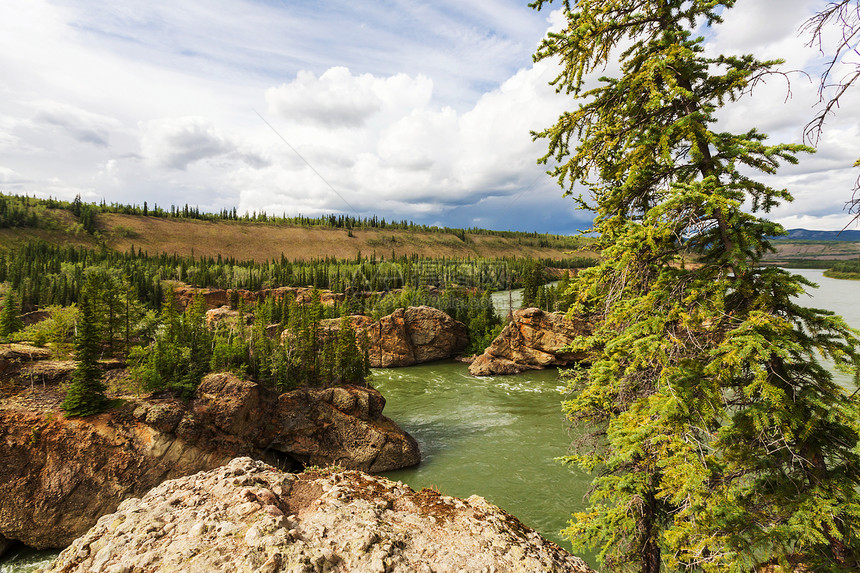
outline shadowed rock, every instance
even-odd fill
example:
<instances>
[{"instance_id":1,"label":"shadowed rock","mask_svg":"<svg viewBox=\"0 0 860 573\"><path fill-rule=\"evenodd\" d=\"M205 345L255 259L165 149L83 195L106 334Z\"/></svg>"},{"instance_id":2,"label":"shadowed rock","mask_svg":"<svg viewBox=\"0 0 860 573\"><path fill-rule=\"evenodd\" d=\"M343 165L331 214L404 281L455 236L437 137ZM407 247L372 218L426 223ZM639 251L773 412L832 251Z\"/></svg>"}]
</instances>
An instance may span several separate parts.
<instances>
[{"instance_id":1,"label":"shadowed rock","mask_svg":"<svg viewBox=\"0 0 860 573\"><path fill-rule=\"evenodd\" d=\"M187 404L174 399L132 400L116 410L90 417L67 419L57 410L33 409L9 403L0 404L0 514L0 535L38 548L63 547L92 526L99 516L114 511L123 499L141 494L165 480L217 467L237 456L248 456L287 466L302 464L334 465L371 471L384 471L414 465L421 459L414 439L381 414L385 401L374 389L352 387L302 389L279 396L254 383L226 374L214 374L204 378L193 401Z\"/></svg>"}]
</instances>

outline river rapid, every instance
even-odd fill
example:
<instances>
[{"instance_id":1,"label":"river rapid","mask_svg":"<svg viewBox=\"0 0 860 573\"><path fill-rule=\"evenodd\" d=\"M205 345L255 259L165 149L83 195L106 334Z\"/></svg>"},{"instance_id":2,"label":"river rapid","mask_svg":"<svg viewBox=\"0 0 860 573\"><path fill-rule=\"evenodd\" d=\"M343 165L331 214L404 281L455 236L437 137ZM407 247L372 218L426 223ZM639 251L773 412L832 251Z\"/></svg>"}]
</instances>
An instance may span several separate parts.
<instances>
[{"instance_id":1,"label":"river rapid","mask_svg":"<svg viewBox=\"0 0 860 573\"><path fill-rule=\"evenodd\" d=\"M454 362L443 362L392 370L375 370L372 383L387 398L385 413L419 440L423 457L420 467L385 474L414 488L433 487L446 494L461 497L478 494L513 514L546 537L569 549L571 544L558 534L566 525L571 513L585 508L583 499L592 477L555 461L566 453L569 445L568 425L561 412L564 385L555 369L510 376L476 378L469 375L465 365ZM860 329L860 281L829 279L818 269L789 270L819 285L797 301L804 306L830 310L842 315L850 326ZM507 311L508 292L494 294L494 303L501 314ZM849 376L835 372L834 377L846 387L854 387ZM519 305L519 293L513 290L514 309Z\"/></svg>"},{"instance_id":2,"label":"river rapid","mask_svg":"<svg viewBox=\"0 0 860 573\"><path fill-rule=\"evenodd\" d=\"M415 468L387 473L387 477L402 481L415 489L430 487L448 495L463 497L477 494L508 511L549 539L569 548L570 544L558 534L565 527L571 513L584 508L584 497L591 478L575 468L568 468L555 460L567 452L570 439L560 406L563 386L555 369L518 375L476 378L469 375L465 364L445 361L405 368L374 370L371 382L387 399L385 414L413 435L421 446L423 462ZM832 310L842 315L851 326L860 329L860 282L824 278L821 270L804 269L793 271L821 285L798 301L805 306ZM46 564L56 553L48 552L22 553L10 564L8 556L0 568L0 573L24 573ZM495 294L494 303L502 313L508 298L508 292ZM836 375L846 387L852 384L849 376ZM514 309L518 306L518 293L513 291Z\"/></svg>"}]
</instances>

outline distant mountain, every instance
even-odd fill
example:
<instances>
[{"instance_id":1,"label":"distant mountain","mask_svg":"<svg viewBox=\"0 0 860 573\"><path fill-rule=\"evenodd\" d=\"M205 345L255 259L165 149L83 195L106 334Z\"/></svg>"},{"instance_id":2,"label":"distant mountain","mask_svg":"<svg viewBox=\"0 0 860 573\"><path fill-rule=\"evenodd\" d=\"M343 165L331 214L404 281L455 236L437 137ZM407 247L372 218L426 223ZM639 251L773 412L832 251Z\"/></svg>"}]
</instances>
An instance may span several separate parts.
<instances>
[{"instance_id":1,"label":"distant mountain","mask_svg":"<svg viewBox=\"0 0 860 573\"><path fill-rule=\"evenodd\" d=\"M860 241L860 230L828 231L824 231L801 229L788 229L788 236L774 237L772 239L781 240L798 240L821 241Z\"/></svg>"}]
</instances>

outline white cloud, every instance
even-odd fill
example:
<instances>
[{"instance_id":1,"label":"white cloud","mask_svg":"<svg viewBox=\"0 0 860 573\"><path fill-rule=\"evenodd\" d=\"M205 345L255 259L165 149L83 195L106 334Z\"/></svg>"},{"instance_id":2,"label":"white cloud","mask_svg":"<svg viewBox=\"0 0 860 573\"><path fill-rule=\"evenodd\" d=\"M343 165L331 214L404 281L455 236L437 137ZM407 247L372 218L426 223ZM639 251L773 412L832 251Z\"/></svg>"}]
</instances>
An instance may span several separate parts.
<instances>
[{"instance_id":1,"label":"white cloud","mask_svg":"<svg viewBox=\"0 0 860 573\"><path fill-rule=\"evenodd\" d=\"M300 71L294 81L266 90L265 96L270 113L295 122L315 124L327 127L359 127L365 124L371 117L385 109L391 113L426 105L432 93L432 81L422 75L415 78L400 74L386 78L377 78L370 74L352 75L346 67L333 67L318 77L306 70Z\"/></svg>"},{"instance_id":2,"label":"white cloud","mask_svg":"<svg viewBox=\"0 0 860 573\"><path fill-rule=\"evenodd\" d=\"M803 41L795 42L802 23L818 9L813 5L820 2L811 2L807 0L779 0L778 6L771 0L748 0L738 3L730 10L724 13L725 24L718 28L715 40L723 53L746 53L751 52L763 59L772 57L785 57L785 52L780 52L775 56L762 49L767 46L784 46L787 40L789 46L796 44L798 49L802 50Z\"/></svg>"},{"instance_id":3,"label":"white cloud","mask_svg":"<svg viewBox=\"0 0 860 573\"><path fill-rule=\"evenodd\" d=\"M528 132L551 126L561 111L577 104L546 85L556 74L550 61L532 65L530 56L548 26L557 29L564 23L560 11L535 13L518 0L411 2L392 6L361 0L345 4L331 0L285 6L248 0L133 3L127 0L95 5L81 0L8 0L0 4L0 16L7 24L0 38L0 148L3 160L0 181L18 191L70 198L76 193L110 202L186 203L211 211L235 205L240 209L309 214L351 210L391 217L558 231L584 226L557 186L534 161L545 152L545 141L532 142ZM772 213L779 220L840 216L858 171L850 168L860 148L860 92L858 88L828 123L816 154L782 170L773 182L790 187L798 201ZM785 69L814 69L823 59L796 34L804 18L825 1L787 0L775 11L772 0L747 0L726 13L726 24L710 35L710 50L753 52L763 58L786 57ZM772 141L800 141L803 124L815 113L816 82L792 75L792 98L785 102L786 86L779 77L757 87L755 96L730 105L720 114L720 127L740 132L754 126L770 134ZM308 167L254 112L262 110L273 127L313 168Z\"/></svg>"},{"instance_id":4,"label":"white cloud","mask_svg":"<svg viewBox=\"0 0 860 573\"><path fill-rule=\"evenodd\" d=\"M817 50L806 45L810 38L800 33L804 22L825 4L821 1L787 0L775 11L770 0L749 0L739 4L725 15L726 23L719 27L708 47L709 53L752 53L759 59L779 58L786 61L779 67L787 76L773 75L754 87L753 94L735 102L729 102L719 113L719 129L734 132L743 132L752 128L768 133L770 143L804 143L804 129L821 107L817 81L822 58ZM770 216L788 228L799 226L811 229L835 230L843 228L853 217L844 209L859 172L850 167L860 154L860 91L855 89L844 96L843 105L827 122L813 155L800 153L798 165L783 165L775 177L759 177L775 187L788 189L796 199L773 210Z\"/></svg>"},{"instance_id":5,"label":"white cloud","mask_svg":"<svg viewBox=\"0 0 860 573\"><path fill-rule=\"evenodd\" d=\"M182 117L178 118L151 120L142 125L141 154L147 161L156 166L184 170L192 163L225 155L235 150L235 146L231 143L209 122L203 117Z\"/></svg>"},{"instance_id":6,"label":"white cloud","mask_svg":"<svg viewBox=\"0 0 860 573\"><path fill-rule=\"evenodd\" d=\"M37 110L33 120L33 124L45 126L50 129L55 128L78 142L91 144L100 147L108 147L111 132L121 128L121 123L115 119L60 102L48 101L39 101L31 105Z\"/></svg>"},{"instance_id":7,"label":"white cloud","mask_svg":"<svg viewBox=\"0 0 860 573\"><path fill-rule=\"evenodd\" d=\"M373 212L382 209L404 215L436 212L442 215L464 205L475 204L487 195L514 196L537 178L543 170L535 164L544 144L532 142L529 132L550 125L561 111L564 103L547 84L556 71L553 63L542 63L520 71L498 88L483 95L470 110L460 113L452 108L433 105L432 84L427 78L401 75L378 77L367 74L356 76L341 68L327 71L318 78L308 73L299 73L296 81L266 92L271 111L281 112L283 119L274 126L320 174L325 182L306 165L293 159L286 145L276 167L262 171L250 169L237 173L233 182L243 188L241 210L264 210L267 205L300 206L303 213L331 210ZM297 117L297 109L303 105L312 122ZM352 89L356 95L351 99L334 97ZM327 113L339 119L335 122L322 120ZM372 102L376 105L355 105L356 101ZM550 184L550 193L561 194ZM355 112L361 108L373 113Z\"/></svg>"},{"instance_id":8,"label":"white cloud","mask_svg":"<svg viewBox=\"0 0 860 573\"><path fill-rule=\"evenodd\" d=\"M6 167L0 166L0 183L7 185L15 185L27 182L23 177L12 169Z\"/></svg>"}]
</instances>

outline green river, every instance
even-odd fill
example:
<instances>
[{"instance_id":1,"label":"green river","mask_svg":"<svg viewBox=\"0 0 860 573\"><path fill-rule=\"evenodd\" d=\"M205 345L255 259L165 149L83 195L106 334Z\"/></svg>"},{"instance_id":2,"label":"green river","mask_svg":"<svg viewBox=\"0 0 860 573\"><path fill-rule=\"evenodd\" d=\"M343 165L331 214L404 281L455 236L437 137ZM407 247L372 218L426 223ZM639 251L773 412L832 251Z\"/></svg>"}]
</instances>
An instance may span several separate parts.
<instances>
[{"instance_id":1,"label":"green river","mask_svg":"<svg viewBox=\"0 0 860 573\"><path fill-rule=\"evenodd\" d=\"M448 495L463 497L477 494L515 515L524 523L565 547L570 546L559 534L572 512L584 508L583 500L590 478L576 469L563 466L554 459L566 453L569 442L566 423L560 411L562 385L555 369L512 376L474 378L469 375L465 364L445 361L406 368L375 370L371 382L387 399L385 414L413 435L421 446L423 461L418 467L385 474L416 489L430 487ZM800 301L806 306L825 308L842 314L850 325L860 328L860 282L824 278L821 270L797 270L821 286L811 296ZM37 563L45 564L55 553L20 554L13 563L0 564L0 573L33 571ZM508 293L499 293L493 301L501 311L508 301ZM840 381L849 386L850 380L843 376ZM514 291L514 308L519 302Z\"/></svg>"}]
</instances>

